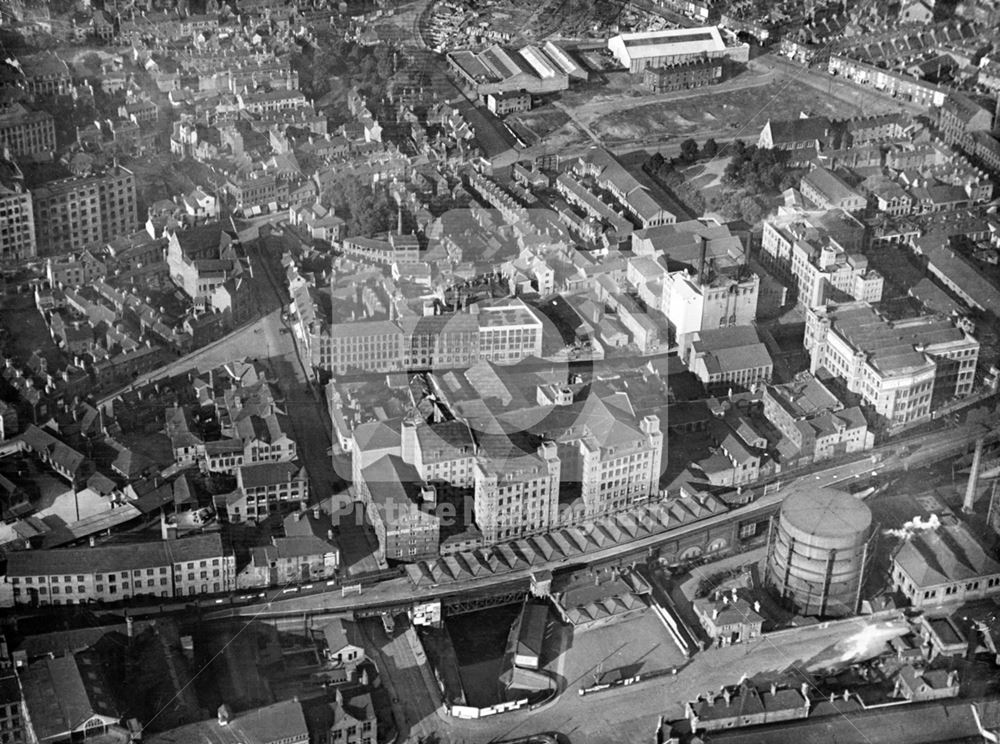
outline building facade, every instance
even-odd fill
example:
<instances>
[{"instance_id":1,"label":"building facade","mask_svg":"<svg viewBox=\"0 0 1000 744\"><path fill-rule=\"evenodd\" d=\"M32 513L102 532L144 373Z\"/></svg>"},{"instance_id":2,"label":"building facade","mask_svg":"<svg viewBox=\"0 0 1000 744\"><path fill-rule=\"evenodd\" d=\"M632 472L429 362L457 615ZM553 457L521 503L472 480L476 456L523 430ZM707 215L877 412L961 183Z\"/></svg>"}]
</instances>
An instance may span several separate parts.
<instances>
[{"instance_id":1,"label":"building facade","mask_svg":"<svg viewBox=\"0 0 1000 744\"><path fill-rule=\"evenodd\" d=\"M106 243L135 231L137 224L136 186L134 174L125 168L115 167L101 175L68 178L47 183L32 191L37 244L40 253L60 253L72 250L80 250L97 244Z\"/></svg>"},{"instance_id":2,"label":"building facade","mask_svg":"<svg viewBox=\"0 0 1000 744\"><path fill-rule=\"evenodd\" d=\"M804 464L821 461L835 456L863 451L873 446L873 437L869 433L866 421L859 407L846 408L815 376L805 374L788 383L766 386L762 394L763 412L768 421L780 431L785 440L778 447L786 461Z\"/></svg>"},{"instance_id":3,"label":"building facade","mask_svg":"<svg viewBox=\"0 0 1000 744\"><path fill-rule=\"evenodd\" d=\"M810 372L814 374L822 367L845 381L849 391L857 393L893 426L930 417L932 401L964 396L972 391L980 344L967 333L952 325L950 321L929 317L889 321L877 314L868 303L853 302L841 305L821 306L807 309L804 346L810 354Z\"/></svg>"},{"instance_id":4,"label":"building facade","mask_svg":"<svg viewBox=\"0 0 1000 744\"><path fill-rule=\"evenodd\" d=\"M532 101L531 94L526 91L517 91L489 93L486 97L487 108L495 115L499 117L506 116L507 114L527 111L531 109Z\"/></svg>"},{"instance_id":5,"label":"building facade","mask_svg":"<svg viewBox=\"0 0 1000 744\"><path fill-rule=\"evenodd\" d=\"M651 91L657 93L702 87L722 82L724 75L724 60L717 58L708 58L701 60L693 60L676 64L657 67L647 67L643 72L643 85Z\"/></svg>"},{"instance_id":6,"label":"building facade","mask_svg":"<svg viewBox=\"0 0 1000 744\"><path fill-rule=\"evenodd\" d=\"M543 443L536 455L518 450L507 442L493 451L481 451L474 470L474 497L476 521L486 544L515 539L527 535L548 530L557 520L561 466L556 444L552 442Z\"/></svg>"},{"instance_id":7,"label":"building facade","mask_svg":"<svg viewBox=\"0 0 1000 744\"><path fill-rule=\"evenodd\" d=\"M278 586L314 580L325 580L335 576L339 565L339 552L336 547L327 541L315 536L297 536L293 537L273 537L271 545L251 549L251 561L239 574L236 580L237 587L257 587Z\"/></svg>"},{"instance_id":8,"label":"building facade","mask_svg":"<svg viewBox=\"0 0 1000 744\"><path fill-rule=\"evenodd\" d=\"M8 150L12 157L31 158L51 155L56 149L56 137L54 119L51 114L43 111L31 111L16 103L0 112L0 141Z\"/></svg>"},{"instance_id":9,"label":"building facade","mask_svg":"<svg viewBox=\"0 0 1000 744\"><path fill-rule=\"evenodd\" d=\"M979 600L1000 595L1000 566L964 524L955 522L944 524L935 529L919 532L906 540L892 556L891 576L895 590L901 592L915 609L924 609Z\"/></svg>"},{"instance_id":10,"label":"building facade","mask_svg":"<svg viewBox=\"0 0 1000 744\"><path fill-rule=\"evenodd\" d=\"M260 520L284 508L308 501L309 495L308 477L304 467L288 461L282 462L262 462L254 464L245 464L236 468L237 490L227 498L226 506L230 522L253 521Z\"/></svg>"},{"instance_id":11,"label":"building facade","mask_svg":"<svg viewBox=\"0 0 1000 744\"><path fill-rule=\"evenodd\" d=\"M37 248L32 194L24 188L19 179L6 179L0 188L0 251L0 263L7 261L20 261L33 258L37 255ZM12 162L13 169L18 167Z\"/></svg>"},{"instance_id":12,"label":"building facade","mask_svg":"<svg viewBox=\"0 0 1000 744\"><path fill-rule=\"evenodd\" d=\"M76 548L16 551L9 556L6 581L12 586L13 603L40 605L79 604L91 601L118 601L137 596L173 597L229 591L235 587L235 556L226 552L218 533L168 541Z\"/></svg>"}]
</instances>

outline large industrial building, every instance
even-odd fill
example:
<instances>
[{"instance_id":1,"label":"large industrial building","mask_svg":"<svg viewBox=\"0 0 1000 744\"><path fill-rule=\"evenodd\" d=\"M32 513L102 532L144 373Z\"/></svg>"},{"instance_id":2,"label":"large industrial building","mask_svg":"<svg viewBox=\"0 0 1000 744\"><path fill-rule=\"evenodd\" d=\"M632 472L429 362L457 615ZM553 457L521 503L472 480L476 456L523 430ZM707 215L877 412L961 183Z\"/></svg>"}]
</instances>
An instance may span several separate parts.
<instances>
[{"instance_id":1,"label":"large industrial building","mask_svg":"<svg viewBox=\"0 0 1000 744\"><path fill-rule=\"evenodd\" d=\"M892 425L921 420L931 415L932 402L967 395L972 391L980 343L948 320L929 316L890 321L879 314L865 301L807 308L804 345L810 356L810 372L815 374L821 367L844 380L849 391L857 393Z\"/></svg>"},{"instance_id":2,"label":"large industrial building","mask_svg":"<svg viewBox=\"0 0 1000 744\"><path fill-rule=\"evenodd\" d=\"M108 242L119 236L134 232L137 223L136 188L134 173L124 168L116 166L101 174L84 177L71 177L48 182L32 191L36 234L39 253L57 253L81 249Z\"/></svg>"},{"instance_id":3,"label":"large industrial building","mask_svg":"<svg viewBox=\"0 0 1000 744\"><path fill-rule=\"evenodd\" d=\"M866 565L870 557L873 533L871 511L864 502L848 493L828 488L813 491L802 490L789 495L783 503L769 539L767 563L767 582L781 598L789 602L802 615L824 617L853 615L858 609Z\"/></svg>"},{"instance_id":4,"label":"large industrial building","mask_svg":"<svg viewBox=\"0 0 1000 744\"><path fill-rule=\"evenodd\" d=\"M528 45L517 51L507 50L496 44L478 53L467 50L454 51L447 55L449 65L463 83L480 96L507 92L524 91L530 94L539 94L555 92L568 89L571 79L586 79L587 74L566 52L551 42L547 42L543 47Z\"/></svg>"},{"instance_id":5,"label":"large industrial building","mask_svg":"<svg viewBox=\"0 0 1000 744\"><path fill-rule=\"evenodd\" d=\"M936 529L917 533L907 538L894 554L892 559L891 576L894 588L906 597L914 608L921 609L949 604L956 604L997 596L1000 592L1000 564L989 555L988 551L965 525L951 517Z\"/></svg>"},{"instance_id":6,"label":"large industrial building","mask_svg":"<svg viewBox=\"0 0 1000 744\"><path fill-rule=\"evenodd\" d=\"M28 158L39 156L50 156L56 148L56 136L53 116L45 111L32 111L17 102L0 109L0 141L13 157Z\"/></svg>"},{"instance_id":7,"label":"large industrial building","mask_svg":"<svg viewBox=\"0 0 1000 744\"><path fill-rule=\"evenodd\" d=\"M15 162L11 160L0 160L0 217L3 221L3 228L0 232L0 262L17 261L33 258L36 254L36 246L32 194L25 188L23 174Z\"/></svg>"},{"instance_id":8,"label":"large industrial building","mask_svg":"<svg viewBox=\"0 0 1000 744\"><path fill-rule=\"evenodd\" d=\"M641 73L648 68L656 68L687 63L698 60L728 57L737 61L746 61L749 52L746 46L727 48L716 26L697 27L648 32L620 34L608 40L608 48L621 65L633 73Z\"/></svg>"}]
</instances>

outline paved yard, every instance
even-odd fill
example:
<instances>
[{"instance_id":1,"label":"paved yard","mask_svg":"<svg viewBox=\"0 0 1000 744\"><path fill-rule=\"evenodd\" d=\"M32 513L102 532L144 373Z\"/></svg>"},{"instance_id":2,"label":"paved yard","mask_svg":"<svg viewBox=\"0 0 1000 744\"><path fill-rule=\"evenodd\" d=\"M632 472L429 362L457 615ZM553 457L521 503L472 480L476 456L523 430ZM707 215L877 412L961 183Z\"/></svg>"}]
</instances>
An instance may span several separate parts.
<instances>
[{"instance_id":1,"label":"paved yard","mask_svg":"<svg viewBox=\"0 0 1000 744\"><path fill-rule=\"evenodd\" d=\"M567 687L564 695L578 696L578 689L591 686L597 682L606 682L616 677L630 677L643 672L659 671L682 666L686 660L655 613L650 609L640 614L614 623L608 626L574 632L571 647L566 654L564 671Z\"/></svg>"},{"instance_id":2,"label":"paved yard","mask_svg":"<svg viewBox=\"0 0 1000 744\"><path fill-rule=\"evenodd\" d=\"M447 717L434 710L432 701L419 706L415 701L428 696L418 687L419 672L411 660L403 665L403 684L397 688L397 695L405 690L415 710L407 710L410 733L424 735L435 730L442 744L454 744L520 737L544 731L561 731L576 744L614 744L627 741L648 741L660 714L670 719L682 717L682 704L700 692L738 682L741 673L761 683L794 675L796 670L826 665L849 654L860 653L882 644L892 635L903 631L899 623L873 623L863 618L787 632L772 639L766 636L755 643L701 652L675 674L586 696L578 696L577 688L592 684L594 669L603 664L603 672L635 664L648 671L671 664L679 653L652 612L612 626L578 633L566 655L546 666L565 676L568 686L559 699L534 711L519 711L476 721L464 721ZM398 663L388 667L388 673L395 677Z\"/></svg>"}]
</instances>

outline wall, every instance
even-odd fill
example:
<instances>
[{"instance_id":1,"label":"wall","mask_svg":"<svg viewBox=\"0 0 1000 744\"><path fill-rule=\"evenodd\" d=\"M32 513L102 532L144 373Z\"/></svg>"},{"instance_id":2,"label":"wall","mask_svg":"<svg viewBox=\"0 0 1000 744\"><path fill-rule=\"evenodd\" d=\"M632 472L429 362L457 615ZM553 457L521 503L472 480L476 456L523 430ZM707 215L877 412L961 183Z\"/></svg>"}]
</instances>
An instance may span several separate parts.
<instances>
[{"instance_id":1,"label":"wall","mask_svg":"<svg viewBox=\"0 0 1000 744\"><path fill-rule=\"evenodd\" d=\"M464 719L477 719L521 709L527 707L528 703L528 698L523 698L516 700L498 704L484 708L477 708L469 706L453 705L446 708L447 712L454 717Z\"/></svg>"}]
</instances>

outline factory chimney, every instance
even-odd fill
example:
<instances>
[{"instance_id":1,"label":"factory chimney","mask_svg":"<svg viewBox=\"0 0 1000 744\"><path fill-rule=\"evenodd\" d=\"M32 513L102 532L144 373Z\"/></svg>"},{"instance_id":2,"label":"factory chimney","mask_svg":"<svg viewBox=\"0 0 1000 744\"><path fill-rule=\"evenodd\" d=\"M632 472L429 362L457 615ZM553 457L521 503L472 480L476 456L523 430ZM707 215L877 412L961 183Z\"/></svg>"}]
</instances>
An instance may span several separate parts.
<instances>
[{"instance_id":1,"label":"factory chimney","mask_svg":"<svg viewBox=\"0 0 1000 744\"><path fill-rule=\"evenodd\" d=\"M984 439L981 437L976 440L975 449L965 496L963 504L962 511L967 514L973 513L976 494L979 478L984 443Z\"/></svg>"}]
</instances>

